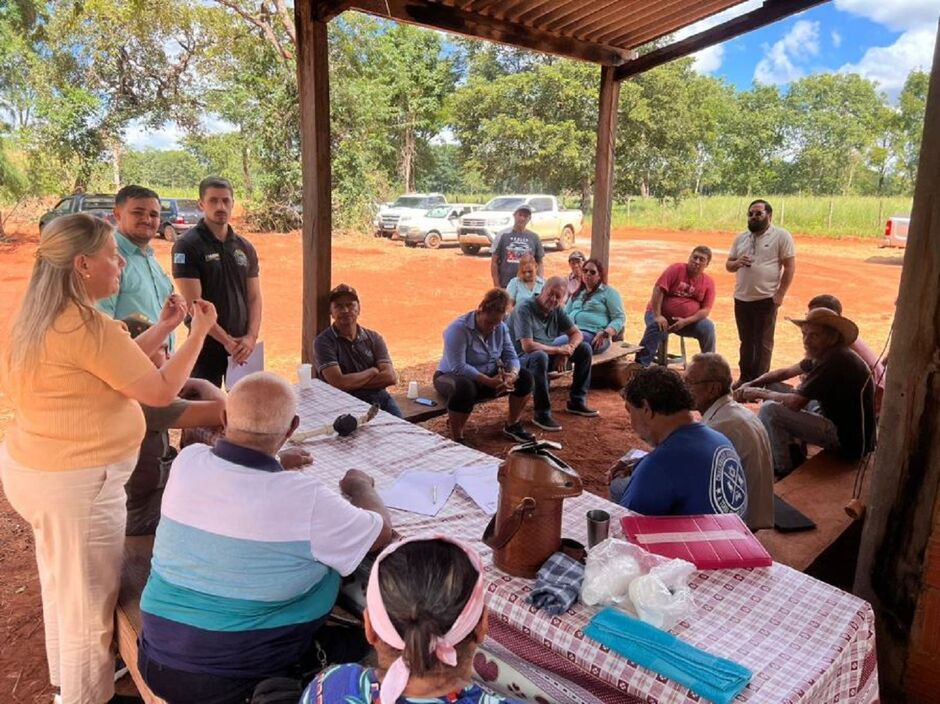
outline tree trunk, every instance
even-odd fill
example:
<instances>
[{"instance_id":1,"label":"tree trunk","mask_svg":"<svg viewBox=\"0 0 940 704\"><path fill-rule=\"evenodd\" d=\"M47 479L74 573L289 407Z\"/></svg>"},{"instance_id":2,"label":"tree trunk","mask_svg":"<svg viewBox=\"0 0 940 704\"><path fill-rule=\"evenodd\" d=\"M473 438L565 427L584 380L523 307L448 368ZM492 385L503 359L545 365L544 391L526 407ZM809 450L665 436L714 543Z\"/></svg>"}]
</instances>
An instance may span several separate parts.
<instances>
[{"instance_id":1,"label":"tree trunk","mask_svg":"<svg viewBox=\"0 0 940 704\"><path fill-rule=\"evenodd\" d=\"M241 152L242 170L246 193L249 198L253 195L254 187L253 180L250 168L250 147L246 140L243 144Z\"/></svg>"},{"instance_id":2,"label":"tree trunk","mask_svg":"<svg viewBox=\"0 0 940 704\"><path fill-rule=\"evenodd\" d=\"M403 143L401 151L401 171L405 192L414 192L413 166L416 149L415 138L413 124L413 118L409 114L405 127L403 137Z\"/></svg>"},{"instance_id":3,"label":"tree trunk","mask_svg":"<svg viewBox=\"0 0 940 704\"><path fill-rule=\"evenodd\" d=\"M115 192L121 188L121 159L123 152L123 146L120 140L115 138L111 140L110 150L111 152L112 179Z\"/></svg>"}]
</instances>

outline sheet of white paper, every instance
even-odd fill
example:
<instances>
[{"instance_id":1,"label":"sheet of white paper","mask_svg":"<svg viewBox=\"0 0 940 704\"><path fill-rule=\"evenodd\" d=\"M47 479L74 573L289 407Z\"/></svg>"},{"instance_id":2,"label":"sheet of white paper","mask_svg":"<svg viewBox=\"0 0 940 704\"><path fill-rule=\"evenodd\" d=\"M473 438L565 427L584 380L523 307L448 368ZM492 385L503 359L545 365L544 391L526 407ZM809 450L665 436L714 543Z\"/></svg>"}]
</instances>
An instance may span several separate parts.
<instances>
[{"instance_id":1,"label":"sheet of white paper","mask_svg":"<svg viewBox=\"0 0 940 704\"><path fill-rule=\"evenodd\" d=\"M455 474L456 482L480 508L486 515L492 515L496 513L498 505L499 487L497 479L498 463L485 464L468 466L457 469Z\"/></svg>"},{"instance_id":2,"label":"sheet of white paper","mask_svg":"<svg viewBox=\"0 0 940 704\"><path fill-rule=\"evenodd\" d=\"M264 345L263 341L259 341L244 365L238 365L230 356L228 360L228 365L225 377L225 382L226 388L230 390L241 378L251 373L264 370Z\"/></svg>"},{"instance_id":3,"label":"sheet of white paper","mask_svg":"<svg viewBox=\"0 0 940 704\"><path fill-rule=\"evenodd\" d=\"M649 452L635 448L630 450L622 456L621 460L627 462L641 459L646 456Z\"/></svg>"},{"instance_id":4,"label":"sheet of white paper","mask_svg":"<svg viewBox=\"0 0 940 704\"><path fill-rule=\"evenodd\" d=\"M456 481L454 475L449 473L413 470L406 470L391 485L379 489L379 493L385 503L389 507L429 516L435 516L443 508L454 489Z\"/></svg>"}]
</instances>

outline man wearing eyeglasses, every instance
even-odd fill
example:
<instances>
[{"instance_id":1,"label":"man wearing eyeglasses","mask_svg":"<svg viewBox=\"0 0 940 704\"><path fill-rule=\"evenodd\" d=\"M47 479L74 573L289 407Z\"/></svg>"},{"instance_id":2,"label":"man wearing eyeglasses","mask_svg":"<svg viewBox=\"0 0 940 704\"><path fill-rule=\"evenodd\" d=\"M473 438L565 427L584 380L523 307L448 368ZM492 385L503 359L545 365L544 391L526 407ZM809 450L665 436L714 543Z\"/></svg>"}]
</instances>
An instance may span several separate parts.
<instances>
[{"instance_id":1,"label":"man wearing eyeglasses","mask_svg":"<svg viewBox=\"0 0 940 704\"><path fill-rule=\"evenodd\" d=\"M728 438L741 459L746 479L748 499L747 508L743 518L750 529L772 528L774 524L773 499L774 468L769 438L763 424L755 413L733 400L731 393L732 377L730 366L724 358L714 352L694 355L683 379L693 399L695 409L701 413L703 423Z\"/></svg>"},{"instance_id":2,"label":"man wearing eyeglasses","mask_svg":"<svg viewBox=\"0 0 940 704\"><path fill-rule=\"evenodd\" d=\"M734 313L740 341L740 376L734 388L769 371L773 351L776 316L790 286L796 269L794 240L788 231L772 224L772 207L766 200L757 199L748 206L747 231L737 236L729 252L725 269L736 274L734 297Z\"/></svg>"}]
</instances>

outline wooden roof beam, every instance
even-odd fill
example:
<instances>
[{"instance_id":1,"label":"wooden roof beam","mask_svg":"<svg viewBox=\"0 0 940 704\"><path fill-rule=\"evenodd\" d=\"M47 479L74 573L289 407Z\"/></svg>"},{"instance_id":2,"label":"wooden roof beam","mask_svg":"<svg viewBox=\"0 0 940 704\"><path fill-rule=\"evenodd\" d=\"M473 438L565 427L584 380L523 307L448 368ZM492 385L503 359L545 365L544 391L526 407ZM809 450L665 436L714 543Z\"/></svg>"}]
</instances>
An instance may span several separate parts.
<instances>
[{"instance_id":1,"label":"wooden roof beam","mask_svg":"<svg viewBox=\"0 0 940 704\"><path fill-rule=\"evenodd\" d=\"M621 27L585 34L584 38L601 43L609 42L619 45L640 46L648 42L651 36L657 37L671 34L676 28L688 24L688 9L685 4L673 2L658 13L643 12ZM698 13L696 22L726 10L733 6L728 4L727 0L703 0L697 7Z\"/></svg>"},{"instance_id":2,"label":"wooden roof beam","mask_svg":"<svg viewBox=\"0 0 940 704\"><path fill-rule=\"evenodd\" d=\"M704 31L650 52L618 67L615 73L616 80L620 81L674 60L689 55L772 23L791 15L821 4L828 0L767 0L762 7Z\"/></svg>"},{"instance_id":3,"label":"wooden roof beam","mask_svg":"<svg viewBox=\"0 0 940 704\"><path fill-rule=\"evenodd\" d=\"M676 8L686 15L690 15L689 3L685 0L659 0L661 2L637 4L625 11L619 7L619 13L608 10L604 12L597 12L588 20L576 28L580 36L585 37L608 35L613 36L622 33L624 27L629 27L641 20L651 17L657 17L668 12L675 12ZM719 1L727 2L725 0L712 0L712 2Z\"/></svg>"},{"instance_id":4,"label":"wooden roof beam","mask_svg":"<svg viewBox=\"0 0 940 704\"><path fill-rule=\"evenodd\" d=\"M495 20L481 15L465 11L427 0L353 0L349 8L385 18L495 42L603 65L618 66L635 57L635 52L627 50L560 36L518 23Z\"/></svg>"},{"instance_id":5,"label":"wooden roof beam","mask_svg":"<svg viewBox=\"0 0 940 704\"><path fill-rule=\"evenodd\" d=\"M327 23L340 14L350 8L352 4L352 0L298 0L298 5L301 2L306 2L312 5L313 17L316 21Z\"/></svg>"}]
</instances>

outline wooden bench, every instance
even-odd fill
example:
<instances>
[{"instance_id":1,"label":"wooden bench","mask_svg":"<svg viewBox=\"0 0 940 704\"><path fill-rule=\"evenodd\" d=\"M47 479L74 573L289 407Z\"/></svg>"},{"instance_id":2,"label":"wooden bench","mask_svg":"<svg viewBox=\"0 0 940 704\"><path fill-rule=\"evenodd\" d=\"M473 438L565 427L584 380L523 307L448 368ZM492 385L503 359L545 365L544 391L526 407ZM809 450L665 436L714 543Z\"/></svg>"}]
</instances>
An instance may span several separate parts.
<instances>
[{"instance_id":1,"label":"wooden bench","mask_svg":"<svg viewBox=\"0 0 940 704\"><path fill-rule=\"evenodd\" d=\"M432 384L419 384L418 397L435 401L437 405L429 406L417 403L413 400L408 398L406 392L398 392L390 394L401 410L403 419L415 423L422 422L444 414L446 410L446 400L436 390ZM639 346L620 342L615 342L603 353L594 356L592 360L592 367L612 362L627 356L635 354L641 349ZM479 403L485 403L495 399L484 399Z\"/></svg>"},{"instance_id":2,"label":"wooden bench","mask_svg":"<svg viewBox=\"0 0 940 704\"><path fill-rule=\"evenodd\" d=\"M829 582L828 576L841 576L835 581L845 581L845 571L854 572L854 562L857 552L850 544L860 537L862 521L851 518L844 509L852 498L859 465L859 461L849 461L832 452L821 451L773 486L775 493L814 522L817 528L800 532L784 533L771 529L760 530L755 534L776 561ZM870 473L866 473L861 492L862 502L867 501ZM847 554L849 562L843 559Z\"/></svg>"},{"instance_id":3,"label":"wooden bench","mask_svg":"<svg viewBox=\"0 0 940 704\"><path fill-rule=\"evenodd\" d=\"M125 663L142 699L148 704L166 704L164 700L158 697L151 692L144 681L137 666L138 654L138 639L141 629L140 598L149 575L154 536L130 536L125 539L125 545L121 584L116 611L116 637L120 654Z\"/></svg>"}]
</instances>

